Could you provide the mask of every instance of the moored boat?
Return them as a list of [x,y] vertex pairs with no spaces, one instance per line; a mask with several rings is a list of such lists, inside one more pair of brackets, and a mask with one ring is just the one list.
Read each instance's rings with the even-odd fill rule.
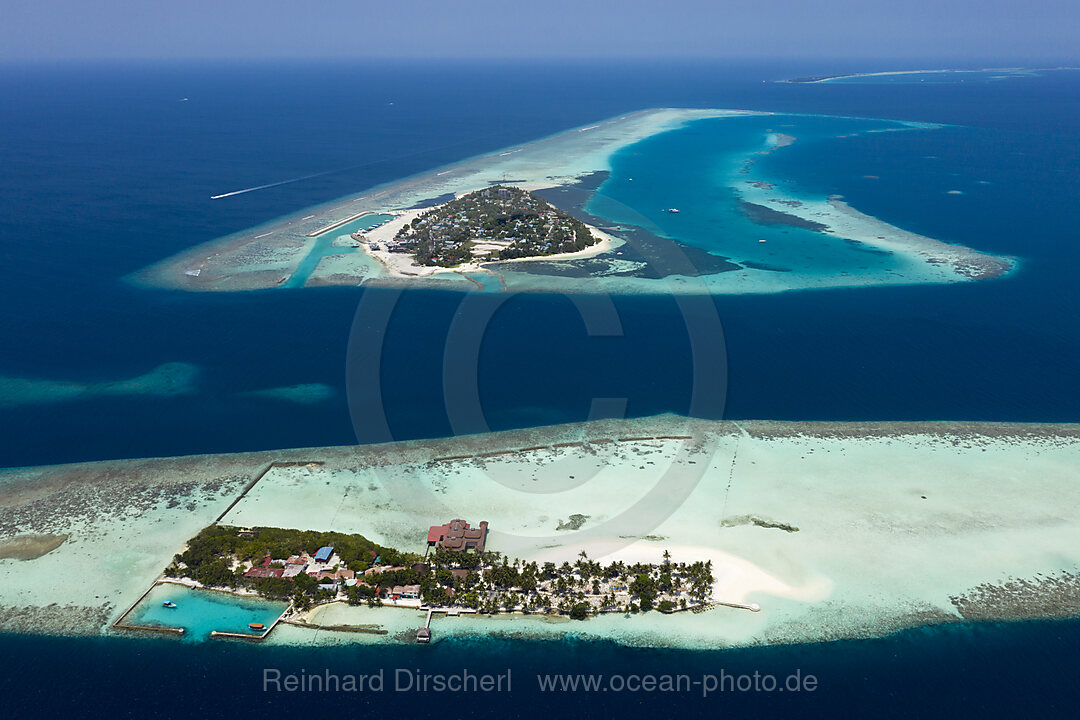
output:
[[252,622],[254,623],[249,623],[249,628],[253,630],[263,630],[265,626],[263,623],[258,623]]
[[164,607],[172,609],[177,607],[175,603],[171,601],[165,601],[162,603],[163,607]]

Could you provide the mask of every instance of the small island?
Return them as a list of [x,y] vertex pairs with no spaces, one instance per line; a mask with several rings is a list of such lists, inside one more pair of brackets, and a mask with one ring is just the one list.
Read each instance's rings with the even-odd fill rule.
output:
[[[704,609],[713,603],[711,596],[714,579],[712,561],[675,562],[666,551],[661,563],[596,562],[582,550],[573,563],[523,561],[486,549],[487,522],[474,529],[461,519],[430,528],[424,554],[383,547],[358,534],[261,527],[246,528],[214,524],[202,530],[168,566],[158,584],[178,583],[193,588],[285,601],[289,605],[279,621],[303,627],[316,627],[305,618],[311,608],[335,602],[372,607],[390,606],[423,610],[431,612],[496,614],[509,613],[563,615],[574,621],[605,613],[634,614],[657,610],[662,613]],[[270,632],[260,622],[250,626],[260,639]],[[152,629],[121,621],[115,627],[127,629]],[[428,629],[418,641],[427,642],[431,635]]]
[[412,254],[417,263],[427,266],[452,267],[473,261],[494,261],[546,256],[580,251],[598,242],[586,225],[533,193],[516,187],[499,185],[469,193],[432,209],[405,223],[388,245],[389,252],[407,252]]

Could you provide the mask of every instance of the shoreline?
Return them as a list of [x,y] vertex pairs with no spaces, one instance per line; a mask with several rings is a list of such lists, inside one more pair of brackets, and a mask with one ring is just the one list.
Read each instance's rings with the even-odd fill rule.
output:
[[[441,275],[476,273],[488,273],[500,275],[492,266],[508,263],[535,262],[553,262],[594,257],[621,246],[624,242],[592,225],[585,224],[597,242],[579,251],[501,260],[475,260],[452,267],[417,265],[411,255],[403,253],[392,253],[385,249],[375,251],[370,248],[373,243],[384,247],[391,241],[402,226],[424,213],[442,206],[435,205],[429,207],[396,211],[394,219],[353,239],[359,246],[359,250],[372,260],[380,264],[386,273],[385,280],[407,280],[411,278],[434,278]],[[545,189],[531,186],[523,189]]]
[[[4,470],[0,475],[0,531],[68,534],[70,540],[34,560],[0,560],[0,630],[44,634],[101,634],[156,579],[183,542],[224,513],[221,523],[359,532],[388,547],[420,548],[427,525],[453,513],[492,521],[491,546],[514,558],[570,561],[584,548],[594,560],[652,560],[667,548],[676,561],[713,560],[715,601],[760,606],[760,612],[717,606],[705,612],[595,617],[572,626],[577,633],[630,645],[680,647],[730,647],[876,636],[905,627],[950,622],[1080,616],[1080,550],[1067,541],[1080,517],[1080,424],[703,421],[667,415],[634,420],[604,421],[372,446],[298,449],[225,455],[114,461]],[[438,635],[514,632],[543,639],[559,619],[497,616],[472,617],[452,630],[445,618],[432,627]],[[417,627],[411,613],[369,616],[364,610],[335,611],[332,625],[380,624],[390,631],[378,642],[399,642],[397,625]],[[286,644],[314,641],[303,629],[280,627],[268,641]],[[555,483],[547,493],[530,492],[536,481]]]

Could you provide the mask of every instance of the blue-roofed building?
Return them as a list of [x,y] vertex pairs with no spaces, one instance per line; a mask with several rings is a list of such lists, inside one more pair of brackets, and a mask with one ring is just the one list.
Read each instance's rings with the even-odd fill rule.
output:
[[314,561],[324,563],[328,561],[333,554],[334,548],[331,546],[324,546],[319,549],[314,556]]

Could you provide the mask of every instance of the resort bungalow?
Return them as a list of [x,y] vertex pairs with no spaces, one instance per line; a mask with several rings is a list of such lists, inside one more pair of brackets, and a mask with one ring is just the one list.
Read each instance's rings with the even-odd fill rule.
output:
[[393,586],[390,592],[390,596],[392,600],[407,599],[415,599],[419,598],[420,592],[420,585],[411,585],[401,586]]
[[430,527],[427,539],[427,547],[436,547],[460,552],[468,550],[483,552],[485,546],[488,527],[487,521],[480,522],[478,528],[472,528],[465,520],[456,519],[444,525]]

